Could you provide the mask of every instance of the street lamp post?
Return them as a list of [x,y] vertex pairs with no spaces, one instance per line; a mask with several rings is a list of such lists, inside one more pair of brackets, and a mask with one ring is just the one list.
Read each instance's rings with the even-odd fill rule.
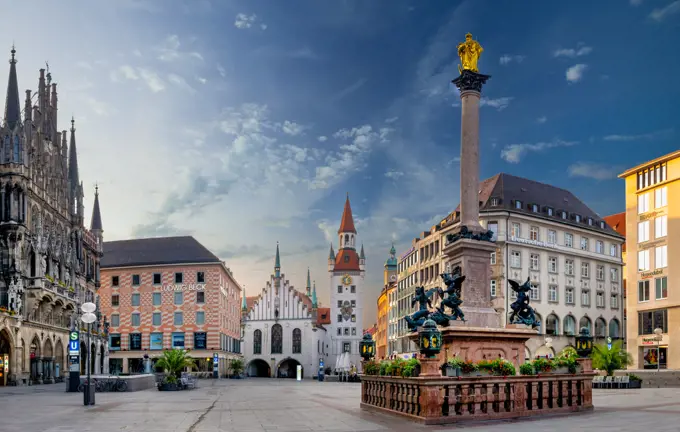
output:
[[95,405],[95,389],[91,384],[91,368],[92,360],[91,358],[92,354],[90,337],[91,339],[91,324],[96,321],[97,317],[94,313],[96,310],[96,305],[91,302],[86,302],[81,305],[81,309],[84,313],[81,317],[82,321],[87,324],[87,347],[88,353],[86,366],[87,372],[87,380],[84,393],[84,406]]
[[660,328],[656,328],[654,331],[655,335],[655,339],[657,343],[657,372],[661,371],[660,370],[660,343],[663,337],[662,335],[664,331]]

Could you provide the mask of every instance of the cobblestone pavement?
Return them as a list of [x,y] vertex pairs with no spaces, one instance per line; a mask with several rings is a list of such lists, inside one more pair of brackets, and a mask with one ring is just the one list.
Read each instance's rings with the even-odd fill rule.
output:
[[596,390],[594,396],[595,412],[539,419],[518,420],[459,426],[424,426],[402,419],[363,411],[359,408],[360,384],[264,379],[201,381],[198,389],[179,392],[160,392],[153,390],[131,393],[97,393],[97,406],[85,408],[82,404],[82,394],[64,393],[64,384],[26,387],[0,388],[0,432],[69,432],[102,431],[149,432],[288,431],[292,432],[315,431],[397,432],[450,431],[465,427],[480,431],[561,431],[590,430],[676,432],[680,429],[680,389]]

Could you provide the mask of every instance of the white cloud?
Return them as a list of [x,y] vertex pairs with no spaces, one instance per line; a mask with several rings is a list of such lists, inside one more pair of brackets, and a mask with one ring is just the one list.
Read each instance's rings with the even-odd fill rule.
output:
[[285,120],[281,126],[283,132],[291,136],[295,136],[300,135],[305,131],[306,127],[299,124],[291,121]]
[[216,67],[218,72],[222,78],[226,78],[227,75],[226,72],[225,68],[221,65],[219,64],[218,63]]
[[134,81],[141,80],[152,92],[156,93],[165,89],[165,85],[164,82],[156,72],[148,69],[129,66],[130,65],[123,65],[112,71],[110,77],[115,82],[121,82],[125,80]]
[[674,133],[674,129],[667,129],[641,134],[613,134],[602,137],[604,141],[620,142],[639,141],[645,141],[668,138]]
[[162,45],[156,48],[158,55],[158,59],[162,61],[169,62],[180,60],[187,60],[202,61],[204,60],[203,56],[199,52],[192,50],[184,51],[186,50],[181,49],[182,45],[178,35],[173,34],[167,37]]
[[587,55],[591,53],[593,49],[589,46],[581,45],[576,48],[572,48],[566,49],[563,48],[555,50],[553,54],[554,57],[561,57],[574,58]]
[[487,106],[495,108],[499,111],[501,111],[507,107],[514,98],[512,97],[504,97],[493,99],[482,97],[480,101],[480,106]]
[[317,138],[319,142],[324,142],[328,140],[328,137],[326,136],[320,136]]
[[547,118],[546,116],[542,116],[536,119],[537,123],[542,124],[547,122]]
[[583,177],[598,180],[608,180],[617,178],[617,175],[623,170],[619,167],[587,162],[578,162],[568,166],[568,173],[570,177]]
[[568,68],[565,74],[567,81],[574,83],[578,82],[582,79],[585,72],[587,68],[587,64],[577,64]]
[[[236,16],[234,24],[237,28],[242,29],[250,29],[259,21],[258,16],[254,14],[248,15],[244,13],[240,13]],[[260,27],[263,30],[267,29],[267,25],[261,22]]]
[[395,122],[400,118],[395,116],[396,117],[392,117],[385,119],[385,123],[390,124]]
[[192,86],[188,84],[186,80],[182,77],[176,74],[172,73],[171,72],[168,76],[168,81],[178,87],[193,93],[196,91]]
[[393,180],[397,180],[403,176],[404,176],[404,173],[400,171],[389,171],[384,174],[385,176],[386,177]]
[[660,22],[664,20],[665,18],[669,16],[680,12],[680,0],[677,0],[673,2],[662,8],[656,8],[649,14],[650,18]]
[[165,85],[163,81],[156,72],[147,69],[139,68],[139,75],[144,82],[151,91],[155,93],[165,90]]
[[506,65],[512,62],[519,63],[521,63],[526,57],[527,56],[519,55],[514,55],[504,54],[504,55],[500,57],[499,62],[501,65]]
[[530,152],[540,152],[548,149],[562,147],[569,147],[578,144],[578,142],[572,141],[565,141],[558,139],[547,142],[541,142],[533,144],[527,143],[507,145],[501,151],[501,158],[510,163],[519,163],[526,154]]
[[88,107],[96,114],[99,116],[107,116],[115,110],[106,103],[99,100],[89,95],[83,96],[83,100]]

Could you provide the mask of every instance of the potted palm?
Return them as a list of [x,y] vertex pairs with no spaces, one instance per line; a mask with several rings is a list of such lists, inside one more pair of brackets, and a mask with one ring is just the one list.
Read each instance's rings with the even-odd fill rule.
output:
[[240,378],[240,374],[242,373],[244,368],[243,361],[240,359],[232,359],[230,364],[230,368],[232,373],[230,378]]
[[195,368],[195,361],[188,356],[188,351],[181,349],[173,349],[171,350],[165,350],[160,358],[156,362],[155,366],[158,368],[163,369],[167,375],[159,387],[159,391],[172,391],[181,389],[181,385],[180,381],[182,372],[187,368]]
[[632,356],[622,348],[622,341],[614,341],[611,346],[611,350],[606,344],[597,344],[593,345],[593,349],[591,354],[592,364],[594,368],[606,371],[608,376],[612,376],[615,370],[625,369],[628,366],[633,364]]
[[628,374],[629,378],[629,388],[641,388],[642,379],[638,376],[633,374]]

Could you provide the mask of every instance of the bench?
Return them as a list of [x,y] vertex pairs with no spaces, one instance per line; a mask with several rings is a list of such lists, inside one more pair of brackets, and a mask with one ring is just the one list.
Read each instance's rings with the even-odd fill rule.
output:
[[186,389],[188,388],[192,388],[192,389],[196,388],[197,382],[197,378],[194,376],[187,374],[183,374],[180,379],[182,387]]

